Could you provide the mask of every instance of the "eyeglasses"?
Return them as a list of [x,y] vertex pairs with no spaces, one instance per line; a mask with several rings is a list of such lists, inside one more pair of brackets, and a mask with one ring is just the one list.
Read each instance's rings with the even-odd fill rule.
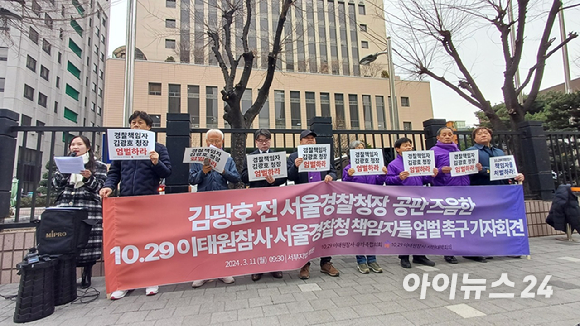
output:
[[270,142],[271,139],[256,139],[256,142],[260,143],[264,143],[262,144]]

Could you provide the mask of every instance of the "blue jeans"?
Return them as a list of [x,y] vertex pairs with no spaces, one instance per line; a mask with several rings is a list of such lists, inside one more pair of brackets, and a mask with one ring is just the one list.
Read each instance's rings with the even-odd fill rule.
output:
[[376,261],[377,260],[375,255],[368,255],[366,256],[362,255],[358,255],[356,256],[357,262],[357,264],[369,264]]

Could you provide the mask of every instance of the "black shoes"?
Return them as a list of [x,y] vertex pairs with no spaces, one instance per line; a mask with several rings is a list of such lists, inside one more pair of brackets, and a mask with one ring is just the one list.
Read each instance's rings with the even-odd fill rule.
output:
[[404,258],[406,259],[401,259],[400,263],[401,265],[401,267],[406,268],[411,268],[411,264],[408,258]]
[[474,261],[483,263],[487,263],[487,259],[485,257],[481,256],[463,256],[463,258],[469,259]]
[[92,270],[92,265],[90,266],[84,266],[82,272],[81,284],[81,288],[85,289],[90,287],[91,286]]
[[444,256],[445,261],[450,264],[458,264],[458,260],[453,256]]
[[413,256],[413,258],[412,262],[416,264],[420,264],[433,267],[434,265],[435,267],[435,263],[424,256]]

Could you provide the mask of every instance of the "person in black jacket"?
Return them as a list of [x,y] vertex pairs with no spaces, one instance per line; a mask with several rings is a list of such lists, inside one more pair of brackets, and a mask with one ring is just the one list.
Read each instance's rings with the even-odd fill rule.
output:
[[[246,159],[243,166],[242,175],[241,177],[243,182],[251,188],[272,187],[277,187],[285,183],[287,178],[278,178],[276,179],[271,176],[267,176],[265,180],[253,181],[249,181],[247,163]],[[257,154],[270,153],[274,152],[270,149],[271,141],[271,134],[269,130],[265,129],[260,129],[255,132],[255,144],[257,149],[249,155]],[[256,274],[252,274],[250,278],[254,281],[257,281],[261,279],[263,273],[258,273]],[[283,276],[282,271],[271,272],[271,274],[274,278],[282,278]]]
[[[159,184],[161,178],[167,178],[171,173],[171,164],[168,152],[166,147],[159,143],[155,143],[155,150],[150,152],[150,160],[121,160],[113,161],[108,172],[104,187],[101,189],[100,194],[103,198],[108,197],[120,182],[120,196],[130,196],[153,195],[158,194]],[[129,117],[129,122],[131,129],[150,130],[154,121],[145,111],[136,111]],[[111,300],[121,299],[127,294],[128,290],[120,290],[112,293]],[[158,286],[146,287],[146,296],[154,295],[158,293]]]
[[[322,172],[299,172],[299,167],[303,162],[303,158],[298,158],[298,152],[294,152],[288,157],[287,164],[288,180],[293,181],[298,184],[323,181],[327,183],[337,179],[336,170],[332,164],[330,164],[330,170]],[[321,257],[320,264],[321,268],[321,272],[329,275],[333,277],[339,276],[339,272],[333,265],[331,261],[331,257]],[[310,130],[303,130],[300,135],[300,145],[311,145],[316,144],[316,133]],[[310,261],[301,268],[299,277],[302,279],[308,279],[310,274],[309,271]]]
[[566,224],[570,224],[572,231],[575,230],[580,234],[580,210],[578,198],[571,190],[571,185],[559,185],[555,193],[549,213],[546,219],[546,223],[550,225],[555,229],[561,231],[566,232]]

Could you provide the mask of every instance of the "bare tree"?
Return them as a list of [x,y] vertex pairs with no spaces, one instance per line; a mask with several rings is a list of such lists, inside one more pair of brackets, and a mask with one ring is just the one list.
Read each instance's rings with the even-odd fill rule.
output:
[[[461,43],[472,35],[476,30],[489,27],[496,29],[505,67],[502,89],[504,99],[510,118],[512,129],[519,122],[524,121],[525,114],[532,106],[538,94],[547,59],[559,50],[564,45],[577,37],[577,33],[571,32],[561,43],[550,37],[558,11],[563,9],[561,0],[552,0],[549,9],[535,14],[530,14],[529,10],[540,3],[533,3],[529,0],[508,1],[494,0],[457,0],[451,1],[429,0],[396,1],[393,5],[399,7],[398,16],[384,11],[392,31],[397,31],[392,35],[395,46],[394,52],[398,55],[398,61],[404,62],[400,68],[420,77],[428,76],[450,88],[472,105],[482,110],[496,129],[506,129],[494,111],[491,104],[483,93],[470,69],[466,64],[461,52]],[[516,84],[516,76],[521,63],[526,37],[526,24],[532,20],[541,20],[543,24],[543,31],[535,52],[536,62],[523,75],[521,85]],[[518,100],[525,88],[528,95],[521,104]],[[513,20],[509,17],[512,4],[514,8]],[[437,65],[444,65],[443,71],[437,69]],[[457,71],[458,76],[454,76],[453,71]],[[530,49],[526,48],[526,52],[530,53]],[[513,46],[510,38],[514,39]]]
[[[257,97],[251,107],[242,115],[241,100],[252,72],[255,55],[248,45],[248,36],[250,28],[253,0],[229,0],[227,8],[222,8],[223,33],[211,29],[207,32],[212,44],[211,49],[223,74],[225,85],[221,92],[223,101],[225,102],[224,119],[235,129],[251,128],[252,123],[267,99],[276,68],[276,62],[281,51],[281,38],[287,14],[294,0],[284,0],[275,33],[273,46],[268,55],[268,63],[266,75]],[[240,38],[242,42],[243,54],[236,56],[233,51],[232,44],[232,24],[237,11],[245,10],[245,20]],[[237,166],[241,170],[243,164],[246,148],[246,133],[232,133],[232,154]],[[237,69],[240,64],[243,59],[243,68],[241,76],[237,82]],[[223,51],[219,49],[223,46]]]

